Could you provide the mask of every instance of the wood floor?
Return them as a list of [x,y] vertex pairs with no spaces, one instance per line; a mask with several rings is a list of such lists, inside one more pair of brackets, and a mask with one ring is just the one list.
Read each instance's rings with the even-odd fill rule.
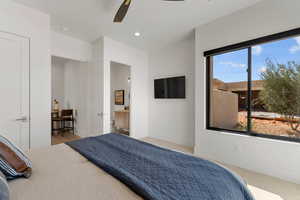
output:
[[67,142],[76,140],[80,139],[80,136],[75,135],[71,133],[64,133],[63,135],[59,134],[55,135],[52,136],[51,143],[53,145],[61,144]]
[[[269,176],[257,173],[247,170],[232,166],[220,163],[222,165],[230,169],[241,176],[247,183],[254,196],[256,200],[300,200],[300,185],[288,182]],[[167,148],[179,151],[186,153],[192,153],[192,149],[187,147],[182,146],[156,139],[150,138],[144,138],[143,141],[156,145]]]

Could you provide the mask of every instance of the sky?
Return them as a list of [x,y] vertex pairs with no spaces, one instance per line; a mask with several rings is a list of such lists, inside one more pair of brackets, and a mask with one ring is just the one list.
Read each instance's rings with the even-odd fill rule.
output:
[[[265,71],[266,67],[266,59],[270,59],[276,63],[284,64],[290,61],[295,61],[300,64],[300,35],[299,37],[291,38],[287,39],[264,44],[252,47],[252,80],[260,80],[260,76],[261,72]],[[248,59],[247,54],[248,50],[246,49],[228,53],[220,55],[214,56],[213,61],[214,64],[213,71],[214,78],[216,78],[225,82],[232,82],[247,81],[247,63]]]

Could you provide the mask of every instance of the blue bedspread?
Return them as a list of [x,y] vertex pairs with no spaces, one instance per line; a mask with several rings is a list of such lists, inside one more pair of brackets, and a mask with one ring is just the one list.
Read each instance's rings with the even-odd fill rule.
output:
[[66,143],[68,145],[99,167],[125,184],[132,190],[145,199],[154,200],[254,200],[247,187],[240,178],[224,168],[209,161],[201,159],[181,153],[165,149],[124,136],[116,134],[108,134],[101,136],[88,138]]

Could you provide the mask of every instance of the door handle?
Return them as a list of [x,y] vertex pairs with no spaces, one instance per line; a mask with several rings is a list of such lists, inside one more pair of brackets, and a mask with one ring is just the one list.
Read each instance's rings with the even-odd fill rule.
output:
[[23,116],[19,118],[14,119],[16,120],[14,121],[22,122],[26,122],[27,121],[27,117],[25,116]]
[[99,117],[103,117],[104,115],[104,113],[102,111],[101,113],[97,113],[98,118]]

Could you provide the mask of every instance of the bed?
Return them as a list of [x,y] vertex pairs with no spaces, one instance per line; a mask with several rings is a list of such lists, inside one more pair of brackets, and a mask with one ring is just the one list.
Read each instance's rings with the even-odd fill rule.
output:
[[134,200],[138,200],[142,199],[123,184],[96,166],[65,144],[60,144],[49,148],[45,148],[29,152],[28,155],[32,161],[33,165],[33,175],[28,179],[19,179],[11,181],[9,183],[11,195],[11,200],[55,200],[64,199],[81,200],[85,199],[94,200],[119,200],[123,199]]
[[[77,147],[83,144],[79,142],[72,145],[60,144],[50,148],[46,148],[29,152],[28,155],[32,161],[33,165],[33,175],[28,179],[19,179],[9,182],[11,193],[11,200],[48,200],[65,199],[80,200],[84,199],[95,200],[124,200],[134,200],[145,199],[136,191],[134,192],[136,186],[126,186],[122,180],[118,180],[115,175],[110,175],[107,171],[96,165],[96,163],[92,162],[92,158],[87,159],[83,152],[76,150]],[[245,199],[252,200],[251,194],[248,194],[249,191],[244,191],[248,193]],[[229,199],[221,195],[219,199]],[[113,133],[113,137],[117,137],[120,137]],[[161,148],[149,145],[152,148]],[[123,136],[126,141],[128,137]],[[136,141],[130,138],[134,143]],[[86,143],[90,146],[91,143]],[[177,199],[182,199],[177,196]]]

